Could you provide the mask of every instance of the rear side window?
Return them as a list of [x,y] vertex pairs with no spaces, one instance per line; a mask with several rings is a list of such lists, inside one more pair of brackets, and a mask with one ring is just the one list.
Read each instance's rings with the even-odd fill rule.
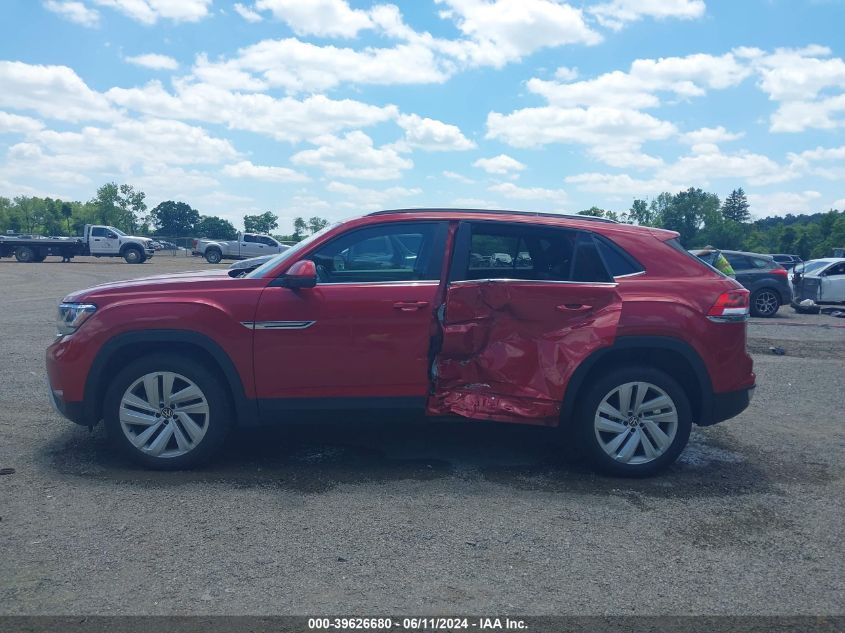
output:
[[453,268],[453,279],[516,279],[521,280],[603,282],[612,281],[590,233],[567,229],[549,228],[526,225],[513,225],[493,223],[475,223],[462,227],[465,237],[458,239],[462,244],[456,250],[456,259]]
[[594,237],[598,251],[609,273],[613,277],[635,274],[644,271],[643,267],[626,252],[603,236],[595,235]]
[[780,266],[773,266],[773,262],[766,259],[759,258],[753,257],[749,257],[749,259],[753,268],[762,269],[767,269]]
[[747,270],[755,267],[750,258],[743,255],[726,253],[722,253],[731,265],[734,270]]

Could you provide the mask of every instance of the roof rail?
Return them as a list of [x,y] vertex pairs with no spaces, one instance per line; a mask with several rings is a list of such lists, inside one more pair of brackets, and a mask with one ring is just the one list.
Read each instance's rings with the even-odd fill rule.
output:
[[452,208],[407,208],[401,209],[384,210],[369,213],[368,216],[374,216],[391,214],[414,213],[468,213],[489,214],[518,215],[538,217],[560,218],[580,220],[608,223],[619,223],[611,219],[593,216],[576,214],[567,214],[544,212],[520,211],[493,209],[474,209]]

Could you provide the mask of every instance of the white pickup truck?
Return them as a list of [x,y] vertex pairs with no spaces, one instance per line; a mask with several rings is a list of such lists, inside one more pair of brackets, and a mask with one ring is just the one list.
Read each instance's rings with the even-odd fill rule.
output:
[[42,262],[48,255],[60,256],[67,262],[75,256],[89,255],[97,257],[123,257],[127,263],[135,264],[142,263],[154,255],[153,239],[127,235],[115,227],[100,225],[85,225],[83,237],[67,238],[47,238],[39,236],[18,236],[4,237],[0,242],[0,257],[14,255],[18,261],[23,263]]
[[217,240],[195,239],[192,243],[192,254],[196,256],[203,256],[209,263],[216,264],[225,259],[243,259],[280,253],[290,247],[280,243],[270,236],[247,233],[239,233],[236,240]]

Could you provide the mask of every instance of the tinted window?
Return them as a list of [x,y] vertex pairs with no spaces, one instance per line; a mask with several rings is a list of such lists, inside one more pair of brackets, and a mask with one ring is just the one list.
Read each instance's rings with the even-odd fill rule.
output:
[[468,253],[464,254],[465,260],[456,264],[466,266],[464,279],[508,279],[566,281],[611,281],[590,234],[566,229],[542,228],[527,226],[487,224],[473,224],[471,230]]
[[754,268],[763,269],[767,269],[780,266],[773,266],[773,263],[768,260],[754,257],[750,257],[746,258],[751,262],[751,264]]
[[364,229],[354,230],[335,239],[310,256],[317,266],[318,278],[321,283],[338,283],[431,280],[439,279],[445,240],[446,224],[437,222],[421,223],[406,223],[402,222],[376,226]]
[[255,243],[260,242],[260,241],[257,236],[250,234],[244,234],[243,237],[243,242],[246,243]]
[[273,239],[265,236],[258,236],[257,241],[266,245],[275,247],[276,245],[277,247],[277,242]]
[[607,269],[613,277],[632,274],[642,272],[643,268],[629,255],[617,246],[601,236],[595,236],[596,244],[599,252]]
[[845,274],[845,263],[841,263],[833,266],[828,269],[825,273],[826,276],[841,275]]
[[752,268],[753,266],[749,258],[743,255],[726,253],[722,253],[731,265],[734,270],[744,270]]
[[96,227],[91,230],[91,235],[95,237],[106,237],[107,235],[107,230],[103,227]]

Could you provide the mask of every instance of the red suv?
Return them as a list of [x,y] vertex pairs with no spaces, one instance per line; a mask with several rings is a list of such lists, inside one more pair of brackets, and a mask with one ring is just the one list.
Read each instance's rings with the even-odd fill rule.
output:
[[756,380],[746,348],[747,289],[688,254],[678,243],[676,233],[576,216],[498,211],[421,209],[378,212],[327,228],[238,278],[219,270],[160,276],[101,285],[66,296],[59,308],[59,336],[46,352],[52,399],[63,416],[90,427],[102,420],[116,444],[141,463],[154,468],[185,468],[206,459],[222,446],[231,428],[286,421],[298,411],[320,409],[413,410],[430,415],[557,427],[565,441],[576,442],[597,467],[618,475],[650,475],[673,462],[686,445],[692,424],[710,425],[738,414],[749,404]]

